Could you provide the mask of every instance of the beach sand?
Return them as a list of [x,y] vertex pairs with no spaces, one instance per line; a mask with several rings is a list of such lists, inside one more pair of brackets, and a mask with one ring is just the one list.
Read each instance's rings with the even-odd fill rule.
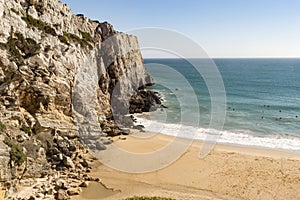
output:
[[[111,195],[101,196],[101,191],[97,193],[97,189],[92,190],[94,199],[122,199],[136,195],[141,196],[152,196],[171,197],[177,199],[201,200],[202,199],[252,199],[300,199],[300,155],[291,153],[272,150],[254,149],[220,145],[216,145],[209,155],[201,159],[199,157],[199,153],[201,142],[195,141],[181,157],[169,166],[160,170],[148,173],[135,174],[122,172],[112,169],[100,163],[95,165],[91,175],[102,179],[102,182],[106,187],[114,190]],[[141,133],[136,132],[134,135],[126,136],[126,140],[122,139],[114,138],[114,144],[130,152],[140,153],[151,152],[161,148],[170,142],[173,138],[165,135],[157,134],[147,139],[141,139],[136,137]],[[73,199],[87,199],[84,190],[80,195]]]
[[0,189],[0,200],[3,200],[4,198],[4,191]]

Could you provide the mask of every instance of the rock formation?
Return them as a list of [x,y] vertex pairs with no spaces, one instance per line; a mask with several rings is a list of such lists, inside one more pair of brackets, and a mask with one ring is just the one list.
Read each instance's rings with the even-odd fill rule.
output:
[[[123,122],[129,119],[123,116],[131,112],[129,103],[133,93],[149,85],[153,85],[153,81],[144,66],[138,42],[136,37],[115,31],[110,23],[93,21],[80,14],[73,15],[68,6],[56,0],[47,1],[41,0],[1,0],[0,5],[0,131],[0,183],[8,190],[7,194],[12,195],[23,178],[48,177],[59,171],[66,171],[68,177],[74,178],[79,183],[83,178],[77,180],[76,173],[88,171],[88,164],[83,155],[87,152],[82,141],[91,149],[105,149],[105,145],[111,142],[104,137],[129,133],[115,123],[115,119]],[[63,196],[72,192],[51,192],[54,187],[42,191],[43,198],[50,195]],[[62,185],[55,187],[59,191],[64,187]],[[131,100],[138,104],[138,100]]]

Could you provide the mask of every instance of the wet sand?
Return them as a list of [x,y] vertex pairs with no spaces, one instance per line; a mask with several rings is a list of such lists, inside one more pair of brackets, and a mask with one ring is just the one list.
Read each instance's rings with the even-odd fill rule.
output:
[[[191,199],[189,200],[213,199],[300,199],[300,155],[291,153],[272,150],[268,150],[216,145],[209,155],[201,159],[199,157],[199,149],[202,142],[193,142],[186,152],[177,160],[173,163],[165,168],[154,172],[137,174],[121,172],[110,168],[99,162],[95,167],[90,175],[101,178],[103,183],[109,188],[113,188],[116,191],[103,196],[94,188],[89,188],[90,195],[94,198],[89,198],[82,193],[77,199],[122,199],[136,195],[143,196],[154,196],[171,197],[177,199]],[[126,140],[115,138],[114,145],[131,152],[140,153],[152,152],[160,149],[171,142],[173,138],[165,135],[157,134],[146,139],[141,139],[136,137],[140,133],[136,133],[137,135],[126,136]]]
[[75,198],[73,199],[102,199],[106,198],[110,196],[112,196],[120,192],[121,191],[115,191],[112,189],[107,188],[103,185],[101,183],[95,182],[90,182],[87,188],[83,188],[81,194]]

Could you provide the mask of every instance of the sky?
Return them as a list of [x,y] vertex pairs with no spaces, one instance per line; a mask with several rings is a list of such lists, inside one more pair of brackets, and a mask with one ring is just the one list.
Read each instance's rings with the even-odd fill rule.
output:
[[[266,57],[300,57],[300,0],[125,0],[60,0],[70,6],[73,13],[77,14],[81,13],[90,18],[101,21],[107,21],[113,25],[116,30],[126,32],[135,29],[139,29],[147,27],[153,27],[166,29],[178,32],[189,38],[203,48],[209,57],[215,58]],[[151,57],[161,57],[154,53],[147,56]],[[192,53],[186,52],[191,57],[196,57]],[[153,36],[159,39],[159,34]]]

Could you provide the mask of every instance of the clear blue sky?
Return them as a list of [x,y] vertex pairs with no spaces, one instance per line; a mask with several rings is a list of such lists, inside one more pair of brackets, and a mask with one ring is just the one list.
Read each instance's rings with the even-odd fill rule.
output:
[[196,42],[212,57],[300,57],[300,0],[91,0],[87,1],[81,0],[61,0],[65,3],[69,5],[75,14],[82,13],[87,17],[101,21],[107,21],[114,25],[116,30],[124,32],[134,29],[146,27],[157,27],[171,29],[179,32],[189,37]]

